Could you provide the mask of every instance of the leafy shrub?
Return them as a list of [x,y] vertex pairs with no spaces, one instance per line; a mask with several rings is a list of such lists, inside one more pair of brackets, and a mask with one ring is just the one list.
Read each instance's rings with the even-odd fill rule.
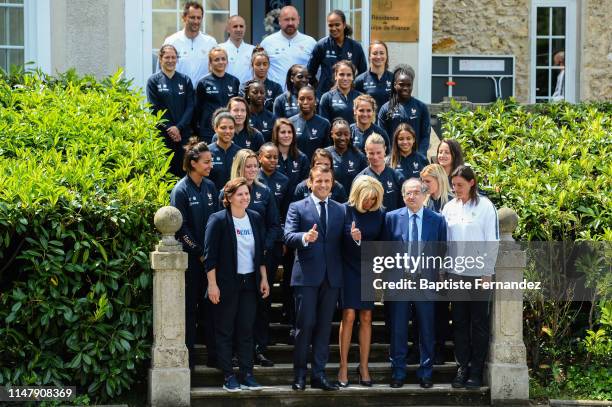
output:
[[513,208],[519,216],[519,225],[514,237],[522,241],[587,240],[612,240],[612,169],[609,158],[612,154],[612,103],[579,104],[575,105],[561,103],[524,106],[511,101],[500,101],[488,107],[479,107],[475,111],[461,110],[457,105],[449,112],[442,114],[444,138],[457,138],[465,151],[466,159],[484,179],[481,186],[498,207],[505,206]]
[[79,78],[73,71],[53,78],[39,73],[18,72],[13,75],[0,74],[0,322],[0,384],[25,385],[79,385],[81,394],[86,393],[99,400],[112,397],[129,388],[146,367],[151,343],[151,274],[147,255],[156,237],[152,221],[154,212],[168,201],[170,176],[166,175],[169,163],[164,146],[155,129],[157,118],[147,113],[141,97],[131,92],[120,72],[100,82],[91,77]]
[[[576,396],[605,397],[599,389],[610,388],[609,381],[603,378],[610,374],[609,357],[605,363],[600,355],[608,352],[609,343],[600,329],[585,333],[587,327],[592,329],[594,308],[600,298],[608,299],[612,296],[609,251],[612,238],[612,169],[609,158],[612,154],[612,102],[572,104],[561,103],[524,106],[512,100],[497,102],[487,107],[480,107],[473,111],[465,110],[455,103],[450,111],[442,114],[444,138],[456,138],[464,149],[466,160],[480,176],[480,186],[498,207],[507,206],[518,212],[519,224],[514,236],[519,241],[604,241],[595,249],[566,256],[565,252],[549,252],[547,260],[558,273],[545,277],[543,284],[549,292],[526,292],[524,307],[524,330],[529,360],[535,385],[531,387],[537,395],[547,391],[554,396],[570,393]],[[586,318],[582,309],[583,305],[565,301],[572,293],[568,274],[584,275],[586,286],[592,289],[591,310]],[[529,265],[525,273],[528,278],[543,281]],[[586,368],[582,364],[590,358],[594,363]],[[593,386],[585,386],[590,377]]]

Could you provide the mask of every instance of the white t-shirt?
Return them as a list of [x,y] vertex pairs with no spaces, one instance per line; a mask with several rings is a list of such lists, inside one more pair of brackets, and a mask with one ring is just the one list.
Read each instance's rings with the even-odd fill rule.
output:
[[261,46],[265,49],[269,56],[270,60],[270,68],[268,74],[269,79],[282,85],[284,90],[287,90],[285,85],[287,72],[292,65],[299,64],[306,66],[310,58],[316,42],[313,37],[297,32],[293,38],[289,39],[280,31],[268,36],[261,42]]
[[[467,269],[456,269],[449,272],[469,276],[492,275],[497,258],[498,246],[495,242],[499,242],[499,224],[496,209],[491,201],[483,196],[479,196],[478,203],[469,202],[465,204],[458,198],[454,198],[444,206],[442,213],[447,223],[447,242],[467,242],[463,244],[450,243],[448,254],[452,256],[483,256],[484,268],[479,270],[475,268]],[[478,242],[492,242],[485,244],[478,244]]]
[[184,74],[190,77],[192,84],[195,90],[198,81],[208,73],[208,54],[210,50],[217,45],[217,41],[211,36],[201,33],[193,39],[188,38],[185,34],[183,29],[170,36],[165,39],[164,44],[171,44],[176,48],[179,55],[179,59],[177,64],[176,71]]
[[248,274],[255,271],[253,258],[255,253],[255,239],[248,215],[246,215],[242,218],[237,218],[232,216],[236,232],[237,248],[237,260],[238,274]]
[[251,58],[254,46],[243,41],[238,49],[229,39],[225,43],[218,44],[228,52],[228,64],[226,72],[236,77],[240,81],[241,85],[252,78]]

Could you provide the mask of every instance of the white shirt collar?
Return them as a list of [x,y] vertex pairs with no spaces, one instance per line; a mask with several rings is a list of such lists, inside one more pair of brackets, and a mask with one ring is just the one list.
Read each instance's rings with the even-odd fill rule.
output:
[[316,205],[318,206],[320,202],[324,201],[327,205],[328,203],[329,197],[328,197],[323,200],[321,200],[317,197],[316,197],[314,193],[311,193],[310,195],[315,204]]
[[296,30],[296,33],[291,37],[287,36],[283,31],[279,31],[279,32],[282,36],[282,37],[288,41],[291,41],[295,39],[299,36],[300,32]]

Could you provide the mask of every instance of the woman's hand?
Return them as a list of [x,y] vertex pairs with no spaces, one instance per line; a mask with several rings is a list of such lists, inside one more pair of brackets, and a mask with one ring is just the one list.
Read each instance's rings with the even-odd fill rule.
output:
[[215,284],[209,284],[208,289],[208,297],[210,301],[214,304],[218,304],[220,301],[220,292],[219,287]]
[[354,220],[351,225],[351,235],[353,239],[353,240],[358,242],[362,240],[361,231],[356,227],[355,222]]

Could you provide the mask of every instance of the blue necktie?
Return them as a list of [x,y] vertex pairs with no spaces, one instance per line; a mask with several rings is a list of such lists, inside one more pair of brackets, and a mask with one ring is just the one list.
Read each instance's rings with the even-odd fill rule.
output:
[[321,210],[320,211],[320,215],[321,231],[323,235],[326,235],[327,222],[327,218],[325,201],[320,201]]
[[419,243],[418,245],[419,238],[417,222],[417,215],[413,213],[412,218],[411,233],[410,242],[411,240],[410,247],[410,252],[411,256],[418,256],[418,249]]

